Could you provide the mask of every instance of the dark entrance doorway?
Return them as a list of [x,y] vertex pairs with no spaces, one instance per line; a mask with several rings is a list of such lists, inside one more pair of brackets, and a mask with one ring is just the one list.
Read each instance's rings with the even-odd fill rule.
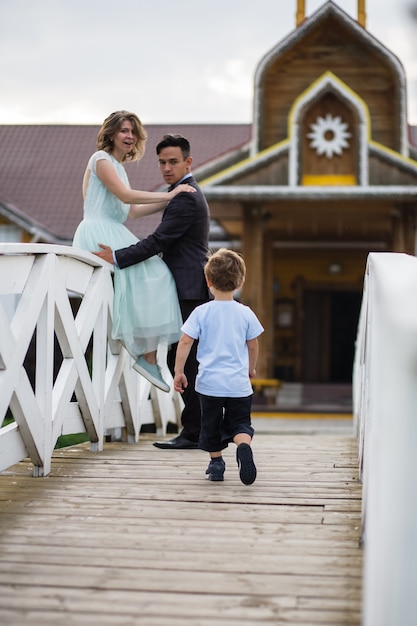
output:
[[303,311],[304,315],[302,349],[303,383],[351,383],[355,342],[362,296],[362,292],[352,291],[305,290],[303,300]]

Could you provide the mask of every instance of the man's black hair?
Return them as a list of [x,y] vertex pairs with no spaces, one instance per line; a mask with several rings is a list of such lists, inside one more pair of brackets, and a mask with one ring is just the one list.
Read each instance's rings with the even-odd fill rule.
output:
[[169,147],[180,147],[184,160],[190,156],[190,143],[186,138],[181,135],[177,134],[166,134],[161,141],[157,144],[156,149],[157,156],[159,155],[162,149]]

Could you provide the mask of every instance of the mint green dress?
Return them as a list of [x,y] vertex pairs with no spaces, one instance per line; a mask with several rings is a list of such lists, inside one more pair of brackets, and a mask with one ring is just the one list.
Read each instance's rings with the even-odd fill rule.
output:
[[[154,256],[144,261],[124,269],[114,268],[114,295],[112,335],[114,339],[120,340],[131,354],[137,356],[157,349],[159,345],[169,345],[179,340],[182,321],[176,287],[172,274],[160,256]],[[129,187],[128,177],[123,165],[105,151],[98,151],[92,155],[89,161],[90,176],[84,204],[84,216],[74,235],[73,246],[91,252],[99,250],[98,243],[103,243],[115,250],[129,246],[140,241],[123,225],[127,218],[130,206],[123,203],[106,188],[96,174],[96,162],[101,159],[107,159],[112,163],[124,184]]]

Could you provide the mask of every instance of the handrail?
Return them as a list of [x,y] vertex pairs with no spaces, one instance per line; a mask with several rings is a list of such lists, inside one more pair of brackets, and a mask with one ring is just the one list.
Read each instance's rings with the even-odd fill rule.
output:
[[[167,394],[157,390],[131,368],[131,357],[111,335],[113,295],[112,270],[110,265],[91,254],[68,246],[41,244],[0,244],[0,427],[9,411],[15,421],[0,429],[0,472],[29,456],[33,464],[35,477],[50,473],[52,453],[59,435],[83,432],[88,432],[91,451],[102,451],[105,431],[117,429],[129,443],[138,441],[141,423],[153,420],[164,433],[168,421],[177,422],[180,405],[173,391]],[[35,336],[35,377],[32,382],[24,361]],[[70,303],[75,294],[81,299],[78,311],[74,313]],[[168,368],[163,365],[163,375],[170,380]],[[85,356],[91,344],[91,364]],[[7,308],[7,298],[14,299],[13,306]]]
[[415,600],[415,589],[417,554],[417,421],[416,417],[417,397],[417,258],[403,254],[389,253],[371,253],[368,258],[355,356],[353,385],[355,426],[359,441],[359,461],[363,486],[363,513],[364,577],[363,626],[414,626],[417,622],[417,604]]

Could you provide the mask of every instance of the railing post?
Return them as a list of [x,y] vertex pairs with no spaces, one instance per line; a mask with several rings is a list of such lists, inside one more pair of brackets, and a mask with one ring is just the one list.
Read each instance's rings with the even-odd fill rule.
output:
[[355,408],[358,412],[358,431],[363,440],[361,457],[363,464],[364,577],[363,626],[415,626],[417,622],[417,605],[415,597],[415,582],[417,578],[417,421],[416,417],[417,397],[417,258],[408,255],[389,253],[372,253],[368,258],[363,307],[358,336],[354,386],[360,385],[354,391],[357,402]]
[[38,320],[36,330],[36,346],[40,349],[36,349],[35,384],[36,396],[40,412],[43,417],[43,447],[42,451],[43,465],[40,466],[34,463],[33,470],[33,475],[37,477],[50,474],[51,460],[54,444],[52,440],[52,399],[54,356],[54,280],[56,269],[56,258],[53,254],[44,260],[48,265],[48,287]]

